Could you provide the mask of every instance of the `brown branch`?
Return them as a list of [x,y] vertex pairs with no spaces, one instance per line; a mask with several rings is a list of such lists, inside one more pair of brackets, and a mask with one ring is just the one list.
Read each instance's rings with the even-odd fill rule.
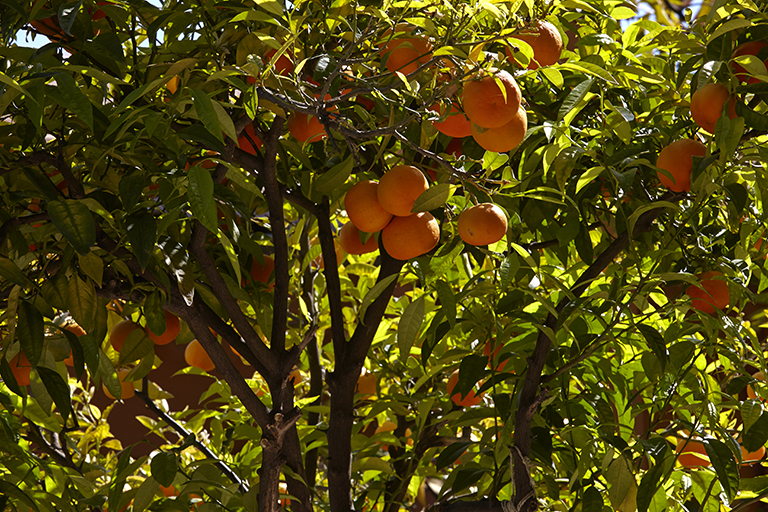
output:
[[[230,467],[223,462],[203,444],[198,439],[194,433],[187,430],[180,424],[156,405],[146,392],[136,390],[135,395],[139,397],[144,403],[159,419],[167,424],[183,439],[188,439],[191,435],[193,439],[192,444],[210,460],[215,461],[213,465],[220,469],[225,476],[231,481],[238,486],[241,493],[248,492],[248,487],[247,482],[242,481],[232,470]],[[144,389],[147,389],[147,382],[145,378]]]
[[[536,499],[528,460],[531,448],[531,419],[539,404],[542,371],[549,355],[552,340],[549,335],[554,336],[559,318],[554,314],[549,313],[544,323],[544,327],[540,330],[533,353],[528,359],[528,367],[520,393],[519,403],[515,418],[513,470],[513,478],[515,493],[512,501],[520,512],[531,512],[538,509],[538,503]],[[567,295],[559,302],[556,308],[557,314],[561,313],[566,306],[581,296],[595,278],[621,253],[629,246],[630,238],[628,232],[624,232],[609,245],[578,278]],[[666,209],[660,207],[648,211],[640,216],[634,228],[633,237],[649,230],[654,222]],[[686,194],[675,194],[669,191],[659,200],[664,201],[679,201]],[[525,504],[525,508],[520,507]]]
[[269,369],[274,367],[276,360],[259,336],[247,317],[243,314],[236,300],[231,293],[205,246],[205,241],[210,232],[198,221],[196,220],[189,246],[190,253],[194,256],[204,273],[212,290],[232,320],[235,328],[245,341],[248,349],[243,355],[253,367],[258,369],[267,379],[269,375]]
[[[272,330],[270,340],[271,350],[276,358],[285,351],[285,335],[287,323],[289,276],[289,267],[288,246],[281,189],[277,176],[277,153],[279,145],[278,139],[283,129],[284,118],[276,117],[264,141],[264,166],[261,174],[264,184],[264,196],[268,206],[274,251],[275,269],[275,279]],[[292,369],[288,368],[281,368],[278,375],[270,379],[270,388],[274,393],[281,387],[275,379],[282,380]],[[278,408],[282,401],[278,399],[275,404]]]

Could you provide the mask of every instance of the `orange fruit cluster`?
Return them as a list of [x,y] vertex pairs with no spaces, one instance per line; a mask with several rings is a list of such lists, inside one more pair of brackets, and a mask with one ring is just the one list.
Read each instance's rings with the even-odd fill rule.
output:
[[410,165],[400,165],[393,168],[383,175],[379,182],[368,180],[357,183],[345,195],[345,208],[351,222],[344,225],[340,231],[339,242],[343,249],[350,254],[364,254],[379,249],[375,236],[371,236],[363,243],[361,233],[374,233],[381,230],[381,241],[388,253],[396,259],[407,260],[427,253],[437,245],[440,237],[440,231],[436,219],[427,212],[411,213],[416,200],[429,186],[426,178],[420,170]]
[[504,152],[512,150],[521,143],[527,130],[527,116],[522,103],[522,94],[519,86],[511,74],[504,70],[493,69],[486,71],[482,71],[463,85],[462,102],[466,116],[471,122],[470,131],[473,138],[480,146],[489,151]]

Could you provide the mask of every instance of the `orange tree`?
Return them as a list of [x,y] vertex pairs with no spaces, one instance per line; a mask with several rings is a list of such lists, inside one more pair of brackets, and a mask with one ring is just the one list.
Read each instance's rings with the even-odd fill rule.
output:
[[[768,437],[767,387],[754,373],[767,371],[761,295],[766,287],[763,192],[767,192],[766,11],[759,1],[724,0],[691,9],[670,4],[568,0],[495,2],[273,1],[3,0],[0,60],[0,405],[0,504],[4,510],[296,510],[607,510],[760,510],[768,488],[762,462]],[[710,82],[724,85],[736,106],[704,130],[690,114],[691,95]],[[463,242],[456,224],[463,210],[490,203],[502,232],[476,246]],[[345,254],[336,236],[358,214],[356,254]],[[662,149],[684,138],[702,150],[657,158]],[[411,165],[405,184],[377,185],[388,170]],[[365,194],[344,207],[346,190],[369,179]],[[550,39],[546,57],[536,54],[542,26]],[[512,149],[502,153],[483,148],[489,139]],[[559,60],[550,58],[558,34],[563,43]]]

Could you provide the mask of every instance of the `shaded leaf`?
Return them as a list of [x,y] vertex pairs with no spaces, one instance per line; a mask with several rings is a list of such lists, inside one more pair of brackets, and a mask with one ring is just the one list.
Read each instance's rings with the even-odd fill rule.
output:
[[96,234],[95,223],[91,213],[87,206],[79,200],[62,200],[50,201],[48,204],[48,212],[54,225],[72,245],[78,253],[83,255],[88,253],[91,247],[95,244]]

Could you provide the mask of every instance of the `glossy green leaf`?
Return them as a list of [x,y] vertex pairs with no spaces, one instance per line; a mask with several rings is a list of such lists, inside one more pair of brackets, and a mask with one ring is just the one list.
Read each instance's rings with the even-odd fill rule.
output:
[[169,486],[173,483],[177,470],[177,463],[175,453],[168,451],[164,451],[156,454],[151,461],[151,469],[153,478],[159,483],[164,486]]
[[424,297],[422,295],[409,304],[405,309],[398,324],[397,339],[400,356],[401,361],[408,357],[412,347],[418,335],[425,318],[425,310]]
[[200,166],[194,166],[189,169],[188,174],[189,182],[188,195],[191,208],[196,217],[210,232],[215,233],[218,231],[218,221],[216,207],[213,194],[214,186],[213,180],[209,171]]
[[34,367],[39,363],[43,351],[44,339],[44,321],[41,313],[29,302],[23,300],[19,303],[18,310],[18,319],[16,329],[16,333],[23,351],[30,363]]
[[96,237],[96,231],[94,219],[89,209],[81,201],[66,199],[62,200],[52,201],[48,203],[48,212],[54,225],[72,245],[78,253],[83,255],[87,254],[95,243]]
[[154,216],[145,210],[141,210],[126,217],[125,224],[128,240],[130,242],[132,251],[139,263],[142,269],[146,269],[155,247],[157,232],[157,222]]
[[38,374],[57,407],[59,412],[63,417],[65,424],[71,411],[69,386],[57,372],[40,365],[37,369]]
[[197,116],[210,133],[217,137],[222,142],[223,138],[220,121],[210,97],[204,91],[192,88],[190,92],[192,96]]

